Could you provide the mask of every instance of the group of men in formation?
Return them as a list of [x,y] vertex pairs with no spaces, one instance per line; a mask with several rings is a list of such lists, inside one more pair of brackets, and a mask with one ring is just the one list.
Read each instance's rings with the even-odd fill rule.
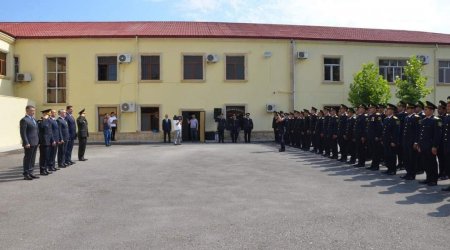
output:
[[[382,173],[395,176],[398,170],[406,170],[406,174],[400,177],[406,180],[415,180],[417,174],[426,173],[426,179],[419,182],[431,186],[436,186],[439,180],[447,180],[450,176],[450,96],[446,101],[439,101],[439,107],[430,102],[407,103],[401,100],[397,105],[390,104],[384,105],[360,105],[356,108],[349,108],[343,104],[338,107],[327,107],[319,111],[313,106],[311,110],[295,111],[289,113],[275,112],[272,125],[275,135],[275,140],[281,143],[280,152],[285,151],[285,144],[347,163],[359,168],[365,167],[367,159],[372,161],[368,169],[378,171],[382,162],[388,169]],[[442,191],[450,191],[450,187],[445,187]],[[437,108],[438,115],[434,116]]]
[[38,147],[40,152],[39,161],[40,175],[45,176],[76,163],[72,161],[72,152],[75,140],[78,138],[79,142],[78,157],[79,161],[87,161],[84,157],[87,141],[89,134],[87,121],[85,117],[85,108],[79,112],[79,117],[75,120],[72,114],[73,110],[73,106],[68,106],[64,109],[57,111],[50,109],[43,110],[41,119],[35,120],[35,106],[28,105],[26,108],[26,115],[20,121],[20,133],[25,154],[23,160],[23,175],[25,180],[32,180],[40,177],[33,174]]
[[233,113],[231,117],[227,120],[224,115],[225,114],[220,114],[216,119],[217,124],[218,138],[219,143],[224,143],[224,131],[229,129],[231,138],[233,143],[237,143],[238,138],[240,130],[244,130],[244,139],[245,143],[251,143],[251,133],[254,126],[253,121],[250,117],[250,113],[246,113],[244,117],[237,117],[237,115]]

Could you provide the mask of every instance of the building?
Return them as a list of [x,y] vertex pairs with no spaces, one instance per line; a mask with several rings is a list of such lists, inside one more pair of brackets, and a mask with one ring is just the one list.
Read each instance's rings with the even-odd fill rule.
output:
[[[395,76],[402,74],[402,67],[411,55],[421,55],[424,61],[428,84],[435,89],[428,99],[435,102],[450,96],[450,35],[410,31],[262,24],[192,22],[68,22],[26,23],[0,22],[0,59],[3,71],[0,77],[0,93],[36,103],[38,110],[45,108],[63,109],[68,104],[73,105],[76,111],[86,107],[92,139],[101,138],[101,119],[104,113],[115,111],[119,119],[119,139],[146,141],[159,141],[163,133],[158,133],[161,120],[165,114],[188,117],[193,114],[200,118],[201,140],[209,137],[209,132],[215,132],[214,110],[228,114],[249,112],[255,122],[255,137],[262,139],[270,137],[272,115],[268,106],[282,111],[347,103],[348,90],[354,74],[360,70],[362,64],[372,62],[379,65],[381,74],[392,82]],[[13,119],[14,126],[18,129],[18,120]],[[1,130],[3,134],[12,132],[8,130]]]

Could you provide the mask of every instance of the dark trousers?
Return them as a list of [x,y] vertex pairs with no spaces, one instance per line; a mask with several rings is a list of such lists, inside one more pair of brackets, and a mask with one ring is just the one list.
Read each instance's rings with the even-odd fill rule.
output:
[[397,169],[396,164],[396,158],[397,152],[398,152],[396,147],[393,147],[389,144],[391,143],[387,143],[383,145],[384,153],[384,158],[385,164],[389,172],[391,172],[395,173]]
[[198,134],[197,128],[190,128],[191,137],[191,141],[197,141],[197,136],[198,138],[197,134]]
[[371,153],[372,162],[371,167],[375,168],[379,168],[380,163],[383,155],[383,145],[382,145],[380,140],[377,141],[373,139],[374,140],[369,140],[369,149]]
[[250,143],[251,135],[251,130],[244,130],[244,138],[246,143]]
[[445,157],[444,160],[445,171],[447,174],[447,176],[450,176],[450,156],[450,152],[446,152],[444,151],[447,156],[449,156],[449,157]]
[[302,144],[302,149],[306,150],[310,150],[309,149],[311,146],[311,135],[307,132],[305,132],[303,146]]
[[280,151],[285,151],[285,142],[284,137],[285,139],[284,132],[280,132],[279,136],[280,140]]
[[168,137],[168,141],[170,144],[171,140],[171,132],[169,131],[164,131],[164,142],[166,142],[166,136]]
[[72,152],[74,144],[74,140],[69,140],[67,141],[66,150],[65,159],[65,163],[68,163],[72,162],[71,157],[72,156]]
[[330,145],[331,145],[330,143],[331,139],[328,135],[324,135],[324,146],[325,156],[329,156],[330,154]]
[[317,145],[316,144],[317,148],[317,152],[320,154],[323,154],[324,148],[324,136],[322,136],[319,134],[316,135]]
[[87,137],[80,137],[79,140],[78,157],[79,160],[84,159],[85,150],[86,150],[87,141]]
[[46,170],[49,164],[50,159],[51,147],[53,146],[45,145],[40,145],[39,148],[39,152],[40,154],[39,159],[39,163],[40,171],[42,172]]
[[406,167],[404,165],[404,151],[402,147],[404,146],[400,145],[397,148],[397,152],[398,164],[398,168],[402,168]]
[[356,153],[358,161],[358,165],[360,166],[364,166],[367,156],[367,146],[365,141],[364,144],[361,140],[361,138],[356,138]]
[[50,147],[50,157],[49,164],[48,166],[52,168],[56,167],[55,166],[56,157],[58,149],[58,145],[57,144],[55,145]]
[[426,175],[426,180],[429,182],[437,182],[438,180],[438,169],[436,156],[432,154],[431,149],[427,149],[429,150],[423,150],[420,154],[420,165],[425,169]]
[[437,155],[439,166],[439,177],[449,176],[448,175],[450,174],[446,171],[445,162],[445,156],[443,148],[443,146],[441,145],[438,150],[438,155]]
[[[116,140],[115,137],[116,132],[117,128],[118,127],[111,127],[111,140],[114,141]],[[170,143],[170,138],[169,141]]]
[[347,148],[348,141],[343,138],[343,136],[339,136],[338,139],[339,151],[341,155],[341,159],[345,159],[346,160],[348,155]]
[[23,175],[33,174],[34,167],[35,163],[38,146],[32,146],[29,148],[24,148],[23,168]]
[[333,159],[338,157],[338,147],[337,138],[333,138],[333,137],[332,135],[329,139],[329,144],[330,150],[332,154]]
[[230,133],[231,138],[233,143],[237,143],[237,139],[239,134],[239,131],[235,130],[231,130]]
[[275,142],[279,142],[280,140],[280,136],[278,130],[274,128],[273,130],[274,132],[274,138]]
[[350,154],[350,162],[356,162],[356,141],[353,139],[348,139],[346,143],[346,154],[347,152],[346,158],[348,154],[349,156]]
[[65,153],[67,150],[67,143],[65,142],[63,143],[58,145],[58,153],[57,151],[58,158],[57,156],[58,162],[58,166],[60,166],[66,163],[65,158]]
[[407,173],[408,176],[413,177],[415,178],[417,170],[418,160],[419,159],[417,151],[413,149],[413,144],[408,145],[403,143],[402,148],[403,154],[403,164]]
[[218,135],[219,143],[224,143],[224,129],[219,129],[218,131]]

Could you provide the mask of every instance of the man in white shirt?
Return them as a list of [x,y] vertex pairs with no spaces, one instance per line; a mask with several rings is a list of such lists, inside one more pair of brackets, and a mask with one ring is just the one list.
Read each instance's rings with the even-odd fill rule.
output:
[[174,145],[179,145],[181,144],[182,134],[182,116],[179,116],[176,120],[174,116],[174,129],[176,133],[174,141]]
[[115,135],[117,128],[117,118],[115,112],[111,112],[110,115],[109,121],[108,123],[110,124],[111,128],[111,141],[116,141],[115,136]]

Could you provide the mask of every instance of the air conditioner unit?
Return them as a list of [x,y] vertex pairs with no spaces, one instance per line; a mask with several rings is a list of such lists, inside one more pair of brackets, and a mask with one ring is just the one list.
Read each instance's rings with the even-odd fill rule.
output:
[[430,57],[426,55],[419,55],[415,56],[422,62],[422,64],[426,65],[429,64],[430,60]]
[[16,76],[16,81],[19,82],[30,82],[32,80],[31,75],[30,73],[17,73]]
[[131,61],[131,54],[119,54],[117,58],[119,63],[130,63]]
[[302,51],[298,51],[297,54],[297,59],[307,59],[309,55],[308,56],[308,52]]
[[219,59],[218,55],[214,54],[208,54],[206,57],[206,61],[209,63],[215,63],[219,61]]
[[276,105],[274,104],[266,104],[266,111],[268,112],[272,112],[276,111]]
[[131,102],[125,102],[120,105],[121,111],[122,112],[135,112],[135,103]]

